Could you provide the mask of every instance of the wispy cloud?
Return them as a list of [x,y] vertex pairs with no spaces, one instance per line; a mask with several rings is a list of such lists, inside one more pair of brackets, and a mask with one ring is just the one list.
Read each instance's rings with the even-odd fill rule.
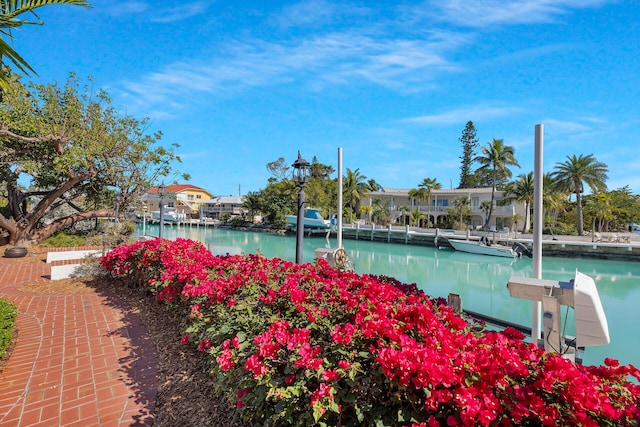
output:
[[439,12],[435,16],[442,20],[466,27],[485,27],[497,24],[513,25],[533,23],[545,23],[552,22],[576,9],[595,7],[608,3],[608,0],[583,0],[579,1],[573,0],[451,0],[445,1],[433,0],[428,2],[428,8],[423,9],[422,13],[434,16],[429,9],[433,8]]
[[369,14],[369,9],[363,7],[352,5],[346,2],[335,3],[325,0],[306,0],[295,4],[285,6],[273,20],[279,26],[284,28],[297,27],[312,27],[323,26],[347,19],[365,16]]
[[101,10],[108,14],[112,16],[124,16],[126,17],[132,15],[143,13],[149,10],[149,6],[146,2],[142,1],[121,1],[119,2],[105,1],[104,4],[99,4]]
[[440,33],[434,33],[423,39],[378,39],[353,32],[327,34],[295,41],[267,42],[256,40],[249,42],[237,42],[221,46],[216,50],[225,53],[210,61],[179,62],[171,64],[156,72],[145,75],[140,80],[126,82],[122,85],[131,97],[144,104],[157,104],[167,100],[188,99],[193,92],[227,92],[241,90],[245,88],[280,84],[291,82],[314,89],[328,85],[362,84],[366,83],[380,85],[396,90],[418,90],[440,73],[456,71],[458,66],[447,59],[448,50],[457,48],[467,40],[454,34],[448,37]]
[[580,132],[581,133],[589,131],[590,127],[582,123],[574,121],[565,121],[548,118],[542,121],[546,129],[548,128],[553,130],[554,133],[562,135],[563,134],[568,134]]
[[135,0],[131,1],[122,1],[114,2],[110,0],[104,3],[104,5],[100,4],[100,8],[106,13],[112,16],[121,17],[127,17],[133,15],[138,15],[145,14],[151,22],[166,23],[180,21],[205,12],[208,7],[208,2],[202,1],[197,1],[186,3],[181,3],[174,7],[157,7],[154,3],[153,7],[148,2]]
[[477,105],[459,108],[436,114],[408,118],[403,120],[403,122],[410,123],[436,125],[448,125],[460,123],[466,123],[472,116],[475,121],[488,119],[492,119],[511,116],[515,114],[521,114],[524,110],[518,107],[508,106]]
[[167,23],[184,20],[197,15],[202,14],[208,9],[208,3],[203,1],[198,1],[194,2],[188,2],[182,3],[178,6],[172,8],[160,9],[151,16],[152,22]]

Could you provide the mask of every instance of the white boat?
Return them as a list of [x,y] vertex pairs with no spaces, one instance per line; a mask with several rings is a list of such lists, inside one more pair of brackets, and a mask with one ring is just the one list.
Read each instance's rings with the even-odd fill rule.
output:
[[[306,208],[305,211],[303,224],[305,229],[330,229],[331,225],[331,221],[324,219],[317,208]],[[297,215],[286,215],[286,219],[290,227],[295,228],[297,225]]]
[[[165,208],[163,211],[163,219],[165,223],[175,223],[184,222],[186,218],[185,214],[178,213],[175,209],[170,209]],[[150,211],[153,220],[159,222],[160,220],[160,210],[156,211]]]
[[479,241],[466,241],[454,239],[448,239],[449,244],[457,251],[466,252],[476,254],[486,255],[510,258],[516,258],[524,254],[529,256],[530,252],[525,246],[516,242],[512,247],[491,243],[487,237],[483,236]]

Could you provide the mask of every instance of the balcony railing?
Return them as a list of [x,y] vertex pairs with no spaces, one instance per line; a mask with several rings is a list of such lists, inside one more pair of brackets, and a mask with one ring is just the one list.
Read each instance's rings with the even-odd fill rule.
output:
[[[425,206],[420,206],[420,212],[426,214],[447,214],[449,209],[455,207],[451,206],[433,206],[429,207]],[[513,205],[508,205],[506,206],[494,206],[493,211],[493,216],[507,216],[509,217],[513,215],[514,209]],[[478,207],[472,207],[471,210],[473,214],[478,214],[485,215],[484,211]],[[398,213],[400,211],[396,207],[392,207],[390,211]],[[417,205],[416,207],[413,209],[417,209]]]

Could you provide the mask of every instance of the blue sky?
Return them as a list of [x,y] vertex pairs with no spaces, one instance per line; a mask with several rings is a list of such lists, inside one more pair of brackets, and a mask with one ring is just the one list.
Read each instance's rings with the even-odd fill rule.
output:
[[14,46],[38,72],[37,81],[63,83],[71,70],[107,90],[120,110],[140,118],[152,118],[152,129],[164,132],[163,144],[180,143],[181,171],[191,173],[191,183],[218,195],[235,195],[264,188],[269,176],[266,164],[283,156],[290,165],[300,149],[303,158],[337,166],[337,148],[343,147],[343,165],[392,188],[414,188],[425,178],[435,178],[446,188],[458,186],[462,149],[459,139],[467,121],[473,121],[482,147],[495,137],[514,147],[522,169],[513,169],[514,176],[534,170],[534,125],[541,123],[545,126],[544,167],[546,173],[569,155],[591,154],[609,166],[609,190],[629,185],[635,193],[640,193],[640,4],[635,0],[530,0],[324,1],[266,1],[92,0],[92,9],[64,5],[44,7],[39,13],[46,25],[16,30]]

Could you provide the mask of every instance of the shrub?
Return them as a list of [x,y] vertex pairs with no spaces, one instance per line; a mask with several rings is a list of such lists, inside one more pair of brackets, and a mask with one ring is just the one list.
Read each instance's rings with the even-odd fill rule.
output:
[[237,408],[237,416],[259,425],[383,425],[442,426],[509,425],[638,425],[640,388],[630,377],[640,380],[640,373],[634,366],[621,366],[614,360],[606,359],[606,366],[595,367],[581,366],[524,342],[522,334],[510,328],[502,332],[482,332],[455,314],[439,300],[432,300],[413,285],[405,285],[390,277],[338,272],[321,259],[315,264],[298,265],[279,259],[267,259],[258,255],[212,256],[200,243],[179,239],[173,242],[157,240],[119,247],[102,258],[101,264],[116,277],[122,277],[154,293],[159,300],[167,302],[186,320],[182,344],[195,346],[207,354],[211,374],[217,376],[217,393],[231,399]]
[[5,356],[8,348],[12,341],[13,335],[13,330],[17,315],[17,307],[12,303],[4,299],[0,299],[0,359]]
[[42,246],[53,247],[72,247],[83,246],[85,243],[86,236],[77,234],[69,234],[61,231],[53,235],[42,242]]

